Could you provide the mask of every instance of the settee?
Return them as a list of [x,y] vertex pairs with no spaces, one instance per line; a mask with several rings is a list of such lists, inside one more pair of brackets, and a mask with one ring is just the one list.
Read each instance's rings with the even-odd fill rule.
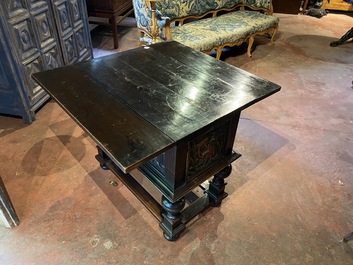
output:
[[[278,28],[279,20],[273,13],[272,0],[158,0],[154,1],[146,0],[133,0],[134,11],[139,33],[140,44],[153,42],[153,27],[158,23],[159,33],[159,37],[166,41],[171,40],[177,41],[198,51],[209,53],[215,50],[217,59],[221,57],[222,49],[227,46],[230,47],[241,44],[248,41],[247,55],[251,58],[252,47],[255,36],[269,34],[272,44]],[[151,9],[151,1],[153,5]],[[152,8],[155,12],[151,11]]]

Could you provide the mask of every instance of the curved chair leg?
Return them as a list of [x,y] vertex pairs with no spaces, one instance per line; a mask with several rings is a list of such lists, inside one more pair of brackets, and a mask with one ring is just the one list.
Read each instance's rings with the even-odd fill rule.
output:
[[221,56],[222,50],[222,48],[217,48],[216,51],[216,59],[219,60]]
[[278,25],[273,29],[273,33],[271,39],[271,43],[274,44],[274,38],[278,30]]
[[252,35],[251,37],[250,35],[249,42],[247,50],[247,54],[250,59],[252,57],[251,52],[252,47],[254,40],[254,36]]

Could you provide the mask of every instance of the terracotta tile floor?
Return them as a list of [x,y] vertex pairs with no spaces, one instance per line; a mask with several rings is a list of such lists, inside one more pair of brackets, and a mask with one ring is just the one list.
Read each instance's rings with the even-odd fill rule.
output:
[[[101,170],[94,157],[96,151],[94,142],[51,100],[37,114],[37,120],[31,125],[24,124],[21,119],[0,116],[0,172],[21,222],[15,229],[0,228],[0,265],[51,264],[219,264],[266,264],[270,265],[293,264],[317,264],[338,265],[353,264],[353,242],[345,243],[339,242],[342,237],[353,230],[353,42],[333,48],[328,43],[339,38],[353,26],[353,18],[347,15],[332,13],[320,19],[309,16],[278,14],[281,20],[275,45],[271,45],[265,37],[256,37],[252,59],[247,58],[244,45],[230,49],[221,58],[229,63],[281,85],[282,91],[243,112],[234,149],[243,155],[234,165],[226,188],[229,194],[220,208],[212,209],[189,226],[187,231],[177,242],[171,243],[164,239],[156,221],[131,193],[109,172]],[[136,47],[137,34],[132,18],[119,25],[120,48],[114,51],[111,37],[102,29],[92,30],[95,57]],[[110,185],[110,181],[117,181],[117,186]]]

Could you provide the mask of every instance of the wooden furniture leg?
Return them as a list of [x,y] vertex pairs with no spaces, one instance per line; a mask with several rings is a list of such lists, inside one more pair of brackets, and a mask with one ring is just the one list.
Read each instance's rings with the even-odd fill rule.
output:
[[163,219],[161,223],[160,221],[160,226],[163,231],[163,234],[165,238],[169,241],[174,241],[178,239],[180,235],[185,229],[185,224],[183,223],[182,216],[181,212],[185,205],[185,199],[183,198],[173,203],[168,200],[165,196],[162,196],[162,206],[165,211],[166,212],[162,213]]
[[6,227],[11,228],[19,225],[19,220],[14,209],[1,177],[0,178],[0,223],[4,225]]
[[209,190],[208,188],[207,192],[210,198],[210,202],[212,206],[220,206],[221,203],[224,198],[228,195],[225,191],[226,182],[223,180],[230,175],[232,170],[232,167],[233,166],[229,165],[222,170],[213,176],[215,177],[210,181],[209,186]]
[[101,25],[108,26],[112,28],[113,41],[115,50],[119,47],[118,40],[118,35],[117,24],[132,13],[133,9],[131,0],[129,1],[126,0],[127,5],[123,5],[120,9],[115,9],[113,4],[111,4],[116,2],[111,0],[113,2],[107,1],[97,1],[91,0],[93,1],[87,0],[88,17],[104,18],[104,21],[100,20],[90,19],[89,22],[91,24],[96,24]]
[[117,21],[115,13],[110,20],[112,28],[113,39],[114,45],[114,49],[117,49],[119,45],[118,44],[118,40],[117,25]]
[[353,240],[353,232],[345,236],[344,237],[342,241],[346,243],[347,242],[351,240]]
[[341,37],[338,41],[334,41],[330,43],[331,48],[332,47],[335,47],[342,44],[346,41],[350,39],[351,38],[353,38],[353,26],[348,32]]

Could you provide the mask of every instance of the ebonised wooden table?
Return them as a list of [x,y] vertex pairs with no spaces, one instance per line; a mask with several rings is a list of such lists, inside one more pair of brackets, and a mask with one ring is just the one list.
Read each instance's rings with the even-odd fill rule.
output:
[[[83,129],[97,143],[98,153],[96,157],[103,169],[110,169],[140,200],[159,221],[166,240],[176,240],[185,229],[186,224],[202,211],[210,206],[218,206],[227,194],[225,190],[225,179],[231,172],[231,163],[241,156],[232,150],[241,111],[255,103],[279,91],[280,86],[175,42],[163,42],[68,66],[34,74],[34,78],[51,96]],[[129,173],[134,169],[138,169],[161,193],[161,202],[156,201],[138,181]],[[184,198],[194,189],[212,178],[202,196],[186,207]]]

